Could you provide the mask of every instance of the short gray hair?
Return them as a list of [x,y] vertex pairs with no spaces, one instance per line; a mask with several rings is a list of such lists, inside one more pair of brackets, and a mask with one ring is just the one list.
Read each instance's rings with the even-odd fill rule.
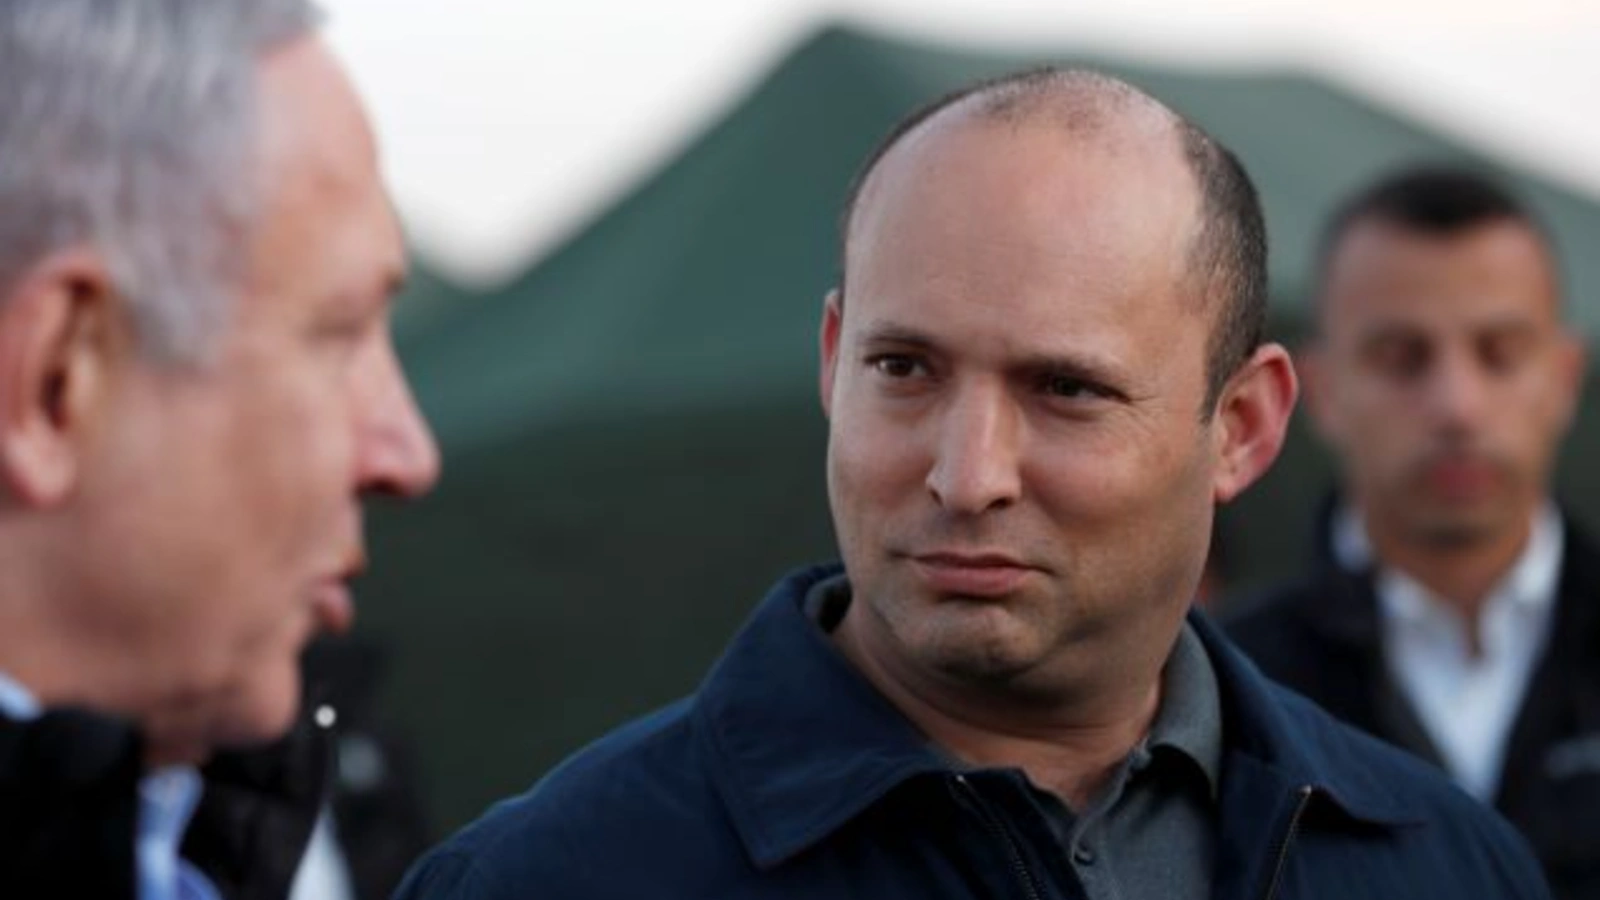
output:
[[260,193],[254,160],[256,67],[263,52],[315,29],[321,14],[308,0],[0,0],[0,298],[32,266],[52,252],[75,246],[91,246],[106,259],[114,287],[125,298],[143,350],[168,361],[198,361],[227,318],[244,268],[243,241]]

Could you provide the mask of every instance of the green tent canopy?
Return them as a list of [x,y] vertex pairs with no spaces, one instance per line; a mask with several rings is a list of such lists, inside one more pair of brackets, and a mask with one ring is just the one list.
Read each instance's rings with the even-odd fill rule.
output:
[[[1044,62],[1089,65],[1121,76],[1175,106],[1234,148],[1259,183],[1272,232],[1275,328],[1294,331],[1315,234],[1335,201],[1390,166],[1422,159],[1490,164],[1469,150],[1313,78],[1291,73],[1182,71],[1066,54],[990,54],[909,43],[845,28],[826,28],[804,41],[733,109],[635,190],[514,282],[474,296],[427,277],[417,288],[419,306],[398,321],[402,355],[446,454],[445,478],[424,504],[373,511],[374,572],[361,586],[363,626],[386,639],[393,654],[388,707],[420,742],[440,827],[456,826],[496,797],[522,789],[565,754],[624,719],[690,690],[763,589],[788,566],[833,554],[822,477],[826,430],[816,401],[816,329],[821,300],[836,275],[837,212],[854,169],[896,120],[913,108],[973,79]],[[1300,557],[1310,507],[1327,486],[1328,463],[1300,428],[1268,480],[1224,514],[1232,562],[1246,581],[1278,573]],[[1534,178],[1507,172],[1563,242],[1574,318],[1589,332],[1600,329],[1600,257],[1585,252],[1600,239],[1600,205]],[[1571,464],[1562,473],[1575,499],[1594,507],[1600,496]],[[1589,414],[1568,455],[1580,460],[1600,446]]]

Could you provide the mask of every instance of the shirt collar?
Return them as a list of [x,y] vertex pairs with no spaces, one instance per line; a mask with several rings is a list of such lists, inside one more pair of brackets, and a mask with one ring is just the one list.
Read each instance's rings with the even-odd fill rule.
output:
[[36,698],[22,685],[2,672],[0,672],[0,713],[15,719],[24,720],[36,718],[42,713]]
[[1564,553],[1565,535],[1561,516],[1553,504],[1546,504],[1535,518],[1526,550],[1508,577],[1505,586],[1509,596],[1514,604],[1536,611],[1547,610],[1553,606],[1558,592],[1561,564]]
[[182,897],[179,886],[184,864],[179,856],[182,840],[203,792],[202,778],[192,766],[173,766],[148,772],[140,781],[136,851],[141,900]]
[[1361,572],[1371,567],[1374,554],[1364,525],[1354,509],[1346,505],[1340,505],[1334,512],[1331,527],[1331,540],[1334,557],[1341,568],[1351,572]]
[[1220,781],[1224,741],[1223,737],[1220,697],[1214,670],[1204,647],[1191,625],[1185,622],[1163,671],[1161,703],[1144,744],[1148,748],[1169,748],[1192,760],[1206,778],[1211,796],[1215,798]]

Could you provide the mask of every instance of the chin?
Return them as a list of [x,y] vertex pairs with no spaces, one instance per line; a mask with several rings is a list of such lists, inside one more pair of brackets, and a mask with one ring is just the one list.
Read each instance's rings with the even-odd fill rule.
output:
[[962,647],[958,648],[945,648],[931,660],[934,666],[952,680],[974,686],[1000,687],[1010,684],[1027,672],[1031,667],[1031,661],[1022,659],[1013,654],[1000,652],[988,647]]
[[974,684],[1000,684],[1009,682],[1032,669],[1041,657],[1040,641],[1018,622],[1008,621],[1000,610],[989,610],[979,614],[964,616],[965,621],[951,622],[937,634],[924,636],[920,653],[925,663],[955,679]]
[[1492,539],[1504,530],[1509,518],[1498,508],[1474,508],[1441,510],[1437,509],[1429,510],[1430,515],[1420,517],[1413,530],[1428,544],[1439,547],[1467,547]]
[[245,748],[273,742],[286,734],[293,726],[300,707],[301,688],[298,667],[294,666],[288,674],[269,678],[263,674],[230,697],[226,707],[220,711],[217,745],[219,749]]

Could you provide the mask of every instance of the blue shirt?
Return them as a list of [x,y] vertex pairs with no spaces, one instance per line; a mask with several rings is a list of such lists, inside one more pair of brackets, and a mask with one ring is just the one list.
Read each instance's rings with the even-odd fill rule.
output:
[[[220,900],[220,896],[206,878],[178,854],[182,838],[203,791],[202,779],[192,766],[173,766],[149,772],[141,781],[135,851],[139,900]],[[35,697],[18,682],[0,672],[0,713],[19,720],[36,719],[42,711]]]

